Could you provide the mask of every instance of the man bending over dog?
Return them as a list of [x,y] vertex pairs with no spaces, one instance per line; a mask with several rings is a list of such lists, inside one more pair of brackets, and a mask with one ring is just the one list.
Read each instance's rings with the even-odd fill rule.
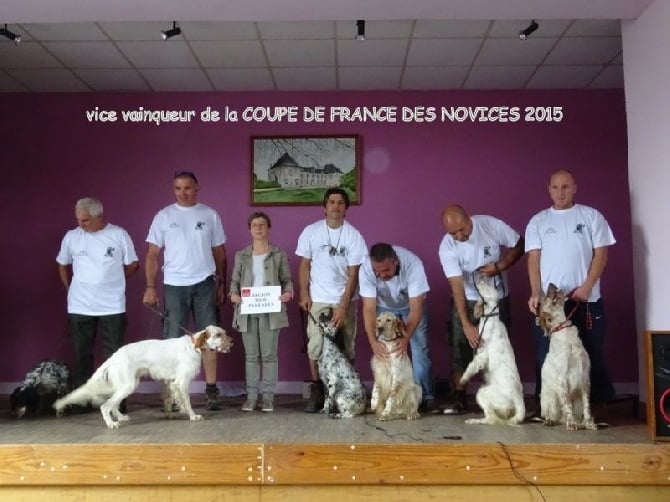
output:
[[414,378],[422,387],[422,399],[420,411],[430,412],[436,410],[431,373],[431,362],[428,341],[428,323],[425,302],[429,287],[423,265],[419,257],[405,248],[384,243],[377,243],[371,247],[369,257],[360,268],[359,275],[360,295],[363,299],[363,314],[366,333],[374,354],[381,357],[389,357],[385,345],[377,340],[377,330],[376,323],[377,315],[382,312],[392,312],[405,323],[405,335],[398,340],[398,351],[407,353],[407,345],[411,345],[411,354]]
[[[444,414],[459,414],[467,410],[465,387],[459,383],[463,373],[472,359],[480,340],[478,325],[474,318],[474,309],[479,296],[474,280],[474,273],[478,272],[490,277],[500,277],[496,281],[499,297],[498,305],[500,318],[510,332],[511,320],[506,271],[511,266],[524,254],[524,239],[513,229],[503,221],[488,215],[477,215],[470,217],[461,205],[450,205],[443,211],[442,220],[447,232],[439,246],[439,257],[452,292],[452,303],[449,339],[452,350],[452,380],[454,388],[451,398],[444,410]],[[503,254],[500,250],[503,246],[509,249]]]
[[[357,303],[358,270],[367,253],[365,241],[359,231],[343,219],[350,203],[348,193],[342,188],[330,188],[325,193],[323,200],[325,218],[307,226],[299,236],[296,253],[301,259],[299,267],[300,308],[311,313],[310,319],[319,319],[321,314],[332,309],[332,322],[336,328],[342,331],[344,338],[344,352],[349,360],[353,361],[355,353],[354,344],[356,333],[357,317],[356,313]],[[319,376],[317,363],[323,346],[323,336],[318,325],[310,320],[307,324],[308,345],[307,349],[311,374],[310,397],[304,410],[309,413],[320,412],[324,403],[324,388]]]

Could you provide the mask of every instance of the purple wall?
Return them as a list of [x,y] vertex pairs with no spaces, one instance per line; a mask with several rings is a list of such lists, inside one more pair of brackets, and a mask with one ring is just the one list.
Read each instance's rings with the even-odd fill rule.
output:
[[[249,242],[245,219],[249,215],[250,135],[360,134],[363,150],[362,205],[349,208],[348,219],[363,233],[369,245],[381,240],[406,246],[423,258],[432,290],[430,302],[431,338],[435,376],[447,377],[449,370],[445,332],[449,291],[436,254],[443,232],[439,213],[447,203],[460,202],[473,214],[486,213],[498,216],[522,233],[530,216],[551,203],[545,188],[551,171],[564,167],[575,171],[579,186],[577,201],[597,207],[607,217],[618,241],[612,250],[602,286],[609,317],[608,359],[615,382],[637,382],[637,374],[624,96],[622,91],[528,91],[520,92],[439,92],[160,94],[6,94],[0,97],[2,156],[4,170],[2,223],[6,240],[0,251],[5,268],[0,306],[6,340],[0,382],[18,381],[40,357],[72,359],[65,314],[65,293],[57,278],[55,258],[64,231],[75,226],[73,204],[81,196],[92,195],[102,199],[108,220],[129,230],[143,265],[147,229],[156,210],[172,202],[171,179],[175,170],[195,170],[201,182],[201,201],[220,211],[228,238],[228,258]],[[564,119],[559,123],[516,122],[350,123],[201,123],[155,125],[87,122],[86,109],[130,110],[141,106],[154,109],[193,110],[283,105],[288,106],[518,106],[563,106]],[[529,328],[532,320],[525,306],[529,293],[524,259],[510,271],[514,316],[513,340],[523,381],[533,381],[533,343]],[[299,232],[307,224],[323,217],[320,207],[265,207],[273,219],[273,242],[289,251],[296,282],[298,261],[293,253]],[[299,381],[308,376],[296,303],[290,306],[292,326],[282,332],[280,346],[280,381]],[[141,305],[144,280],[142,271],[128,283],[129,341],[159,336],[159,320]],[[219,380],[243,379],[243,348],[240,339],[231,355],[221,358]],[[360,331],[357,366],[368,379],[369,347]],[[230,305],[224,306],[224,327],[230,327]]]

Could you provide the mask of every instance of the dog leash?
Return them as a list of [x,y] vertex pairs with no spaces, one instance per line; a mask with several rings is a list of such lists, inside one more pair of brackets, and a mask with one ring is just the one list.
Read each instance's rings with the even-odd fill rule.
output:
[[165,312],[160,311],[151,305],[147,304],[144,304],[146,307],[157,315],[164,321],[166,321],[174,325],[186,334],[191,336],[194,334],[188,330],[175,321],[169,318]]

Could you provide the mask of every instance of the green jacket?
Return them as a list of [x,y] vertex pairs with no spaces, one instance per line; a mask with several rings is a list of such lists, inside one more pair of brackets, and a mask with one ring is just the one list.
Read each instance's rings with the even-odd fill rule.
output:
[[[286,252],[270,244],[264,264],[265,268],[265,278],[264,285],[269,286],[281,285],[281,293],[294,290],[288,259]],[[252,286],[252,247],[251,245],[235,253],[234,265],[229,293],[240,295],[241,288]],[[281,312],[269,313],[270,329],[275,330],[288,326],[288,318],[285,304],[283,302]],[[248,315],[239,314],[240,305],[236,304],[234,308],[233,328],[241,332],[247,332],[247,321]]]

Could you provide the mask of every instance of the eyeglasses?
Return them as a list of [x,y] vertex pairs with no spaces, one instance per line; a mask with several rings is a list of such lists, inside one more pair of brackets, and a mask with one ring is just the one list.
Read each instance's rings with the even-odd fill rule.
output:
[[193,172],[189,171],[175,171],[174,178],[174,179],[181,178],[189,178],[193,180],[196,184],[198,184],[198,180],[196,176]]

